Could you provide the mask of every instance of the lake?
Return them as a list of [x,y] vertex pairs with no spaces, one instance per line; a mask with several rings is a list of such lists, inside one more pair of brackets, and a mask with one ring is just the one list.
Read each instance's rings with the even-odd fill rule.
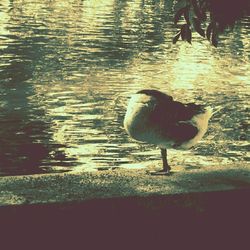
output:
[[187,102],[205,103],[219,111],[212,117],[207,134],[194,149],[187,151],[169,150],[169,160],[174,169],[198,169],[205,165],[227,165],[236,162],[244,163],[249,160],[249,138],[247,133],[249,128],[250,40],[250,17],[246,17],[236,24],[233,30],[226,30],[220,37],[218,48],[210,45],[208,41],[194,34],[192,45],[182,41],[172,45],[172,39],[178,30],[173,22],[174,9],[173,1],[113,0],[100,1],[96,0],[24,0],[1,0],[0,7],[0,169],[0,176],[73,171],[92,171],[121,168],[146,168],[150,166],[161,166],[159,149],[151,145],[137,142],[128,137],[123,128],[123,120],[128,99],[134,92],[144,88],[154,88],[172,95],[176,100]]

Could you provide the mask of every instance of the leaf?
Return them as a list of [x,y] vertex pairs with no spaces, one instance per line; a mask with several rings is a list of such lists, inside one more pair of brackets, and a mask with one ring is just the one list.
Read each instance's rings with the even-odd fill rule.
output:
[[183,24],[181,27],[181,34],[180,32],[182,40],[185,41],[189,42],[191,44],[192,37],[192,33],[189,25],[187,24]]
[[189,25],[188,27],[187,25],[186,30],[186,41],[190,43],[191,44],[192,37],[192,33]]
[[179,40],[181,33],[181,31],[180,31],[174,36],[173,40],[173,44],[177,44],[175,43]]
[[184,42],[186,39],[186,28],[187,24],[183,24],[181,27],[181,38]]
[[203,10],[201,10],[201,15],[200,19],[201,21],[205,21],[207,19],[206,12]]
[[191,0],[191,3],[193,7],[194,12],[197,18],[198,17],[200,19],[202,19],[202,14],[200,9],[197,3],[197,0]]
[[210,41],[212,31],[213,27],[213,23],[210,23],[207,28],[206,31],[206,36],[209,41]]
[[184,11],[184,17],[186,21],[187,24],[190,25],[190,21],[189,14],[190,9],[189,6],[186,6],[185,10]]
[[186,6],[182,8],[177,11],[174,17],[174,23],[177,24],[181,17],[182,16],[184,16],[185,20],[186,20],[187,24],[191,24],[190,23],[189,17],[190,5],[186,5]]
[[218,43],[218,27],[216,23],[215,22],[211,22],[208,26],[206,32],[206,36],[209,41],[210,41],[213,46],[217,47]]
[[214,28],[212,33],[211,40],[212,45],[216,47],[218,46],[218,35],[216,29]]
[[205,33],[204,29],[201,28],[201,23],[198,18],[194,17],[193,19],[193,23],[195,31],[203,37],[205,37]]
[[184,16],[184,14],[186,7],[182,7],[184,8],[179,9],[176,13],[174,17],[174,23],[177,24],[180,19],[183,14]]

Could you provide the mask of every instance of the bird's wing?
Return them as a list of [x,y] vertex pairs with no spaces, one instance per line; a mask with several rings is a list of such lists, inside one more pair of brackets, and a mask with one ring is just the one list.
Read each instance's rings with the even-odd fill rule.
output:
[[188,122],[185,122],[181,121],[174,124],[169,125],[166,131],[168,138],[172,139],[178,143],[181,143],[187,141],[191,139],[197,135],[198,131],[197,127]]
[[175,101],[173,105],[174,108],[173,109],[175,113],[175,117],[177,122],[182,122],[180,121],[187,122],[192,119],[194,115],[205,112],[204,111],[204,107],[203,105],[199,105],[192,103],[185,104],[178,102]]
[[156,100],[153,111],[150,117],[150,121],[159,128],[160,131],[163,131],[164,136],[174,141],[178,144],[187,141],[191,139],[197,135],[198,131],[197,127],[193,125],[190,121],[196,112],[195,108],[198,108],[198,105],[193,104],[191,105],[186,105],[182,103],[174,101],[167,102],[157,101]]
[[187,109],[185,105],[179,102],[172,101],[170,102],[159,102],[159,101],[155,103],[154,109],[151,115],[151,119],[155,124],[159,123],[162,127],[166,127],[169,125],[177,123],[181,121],[186,121],[191,119],[193,114]]

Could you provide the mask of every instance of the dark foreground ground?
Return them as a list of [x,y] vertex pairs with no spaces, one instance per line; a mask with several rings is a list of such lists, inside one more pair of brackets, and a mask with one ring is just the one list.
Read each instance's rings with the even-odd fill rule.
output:
[[250,249],[250,176],[249,167],[243,166],[231,167],[225,168],[216,167],[189,171],[178,171],[167,177],[155,177],[145,174],[145,171],[129,171],[119,170],[94,173],[62,174],[9,177],[1,177],[0,182],[0,234],[0,241],[1,249],[238,249]]

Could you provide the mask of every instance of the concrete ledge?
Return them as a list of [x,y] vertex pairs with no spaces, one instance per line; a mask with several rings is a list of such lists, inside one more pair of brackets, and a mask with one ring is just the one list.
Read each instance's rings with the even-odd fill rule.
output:
[[89,200],[84,202],[77,202],[8,206],[0,207],[1,235],[1,246],[12,247],[7,249],[33,249],[37,245],[36,249],[169,249],[248,249],[249,239],[249,216],[250,206],[249,201],[250,189],[238,189],[240,190],[217,191],[212,192],[166,195],[158,195],[143,197],[130,197]]
[[84,201],[94,199],[120,197],[139,196],[166,195],[183,193],[202,192],[240,189],[250,187],[250,165],[235,164],[230,166],[206,167],[201,169],[185,170],[176,168],[171,176],[152,176],[147,174],[145,170],[122,170],[104,171],[84,173],[73,173],[53,174],[21,176],[4,177],[0,178],[0,206],[10,205],[48,203],[76,201]]
[[0,208],[0,219],[1,247],[6,245],[12,249],[127,249],[199,249],[247,249],[249,234],[250,189],[249,166],[234,165],[225,167],[208,167],[201,170],[177,171],[170,176],[151,176],[146,174],[144,170],[119,170],[90,173],[75,173],[44,175],[6,177],[0,178],[0,190],[2,206]]

